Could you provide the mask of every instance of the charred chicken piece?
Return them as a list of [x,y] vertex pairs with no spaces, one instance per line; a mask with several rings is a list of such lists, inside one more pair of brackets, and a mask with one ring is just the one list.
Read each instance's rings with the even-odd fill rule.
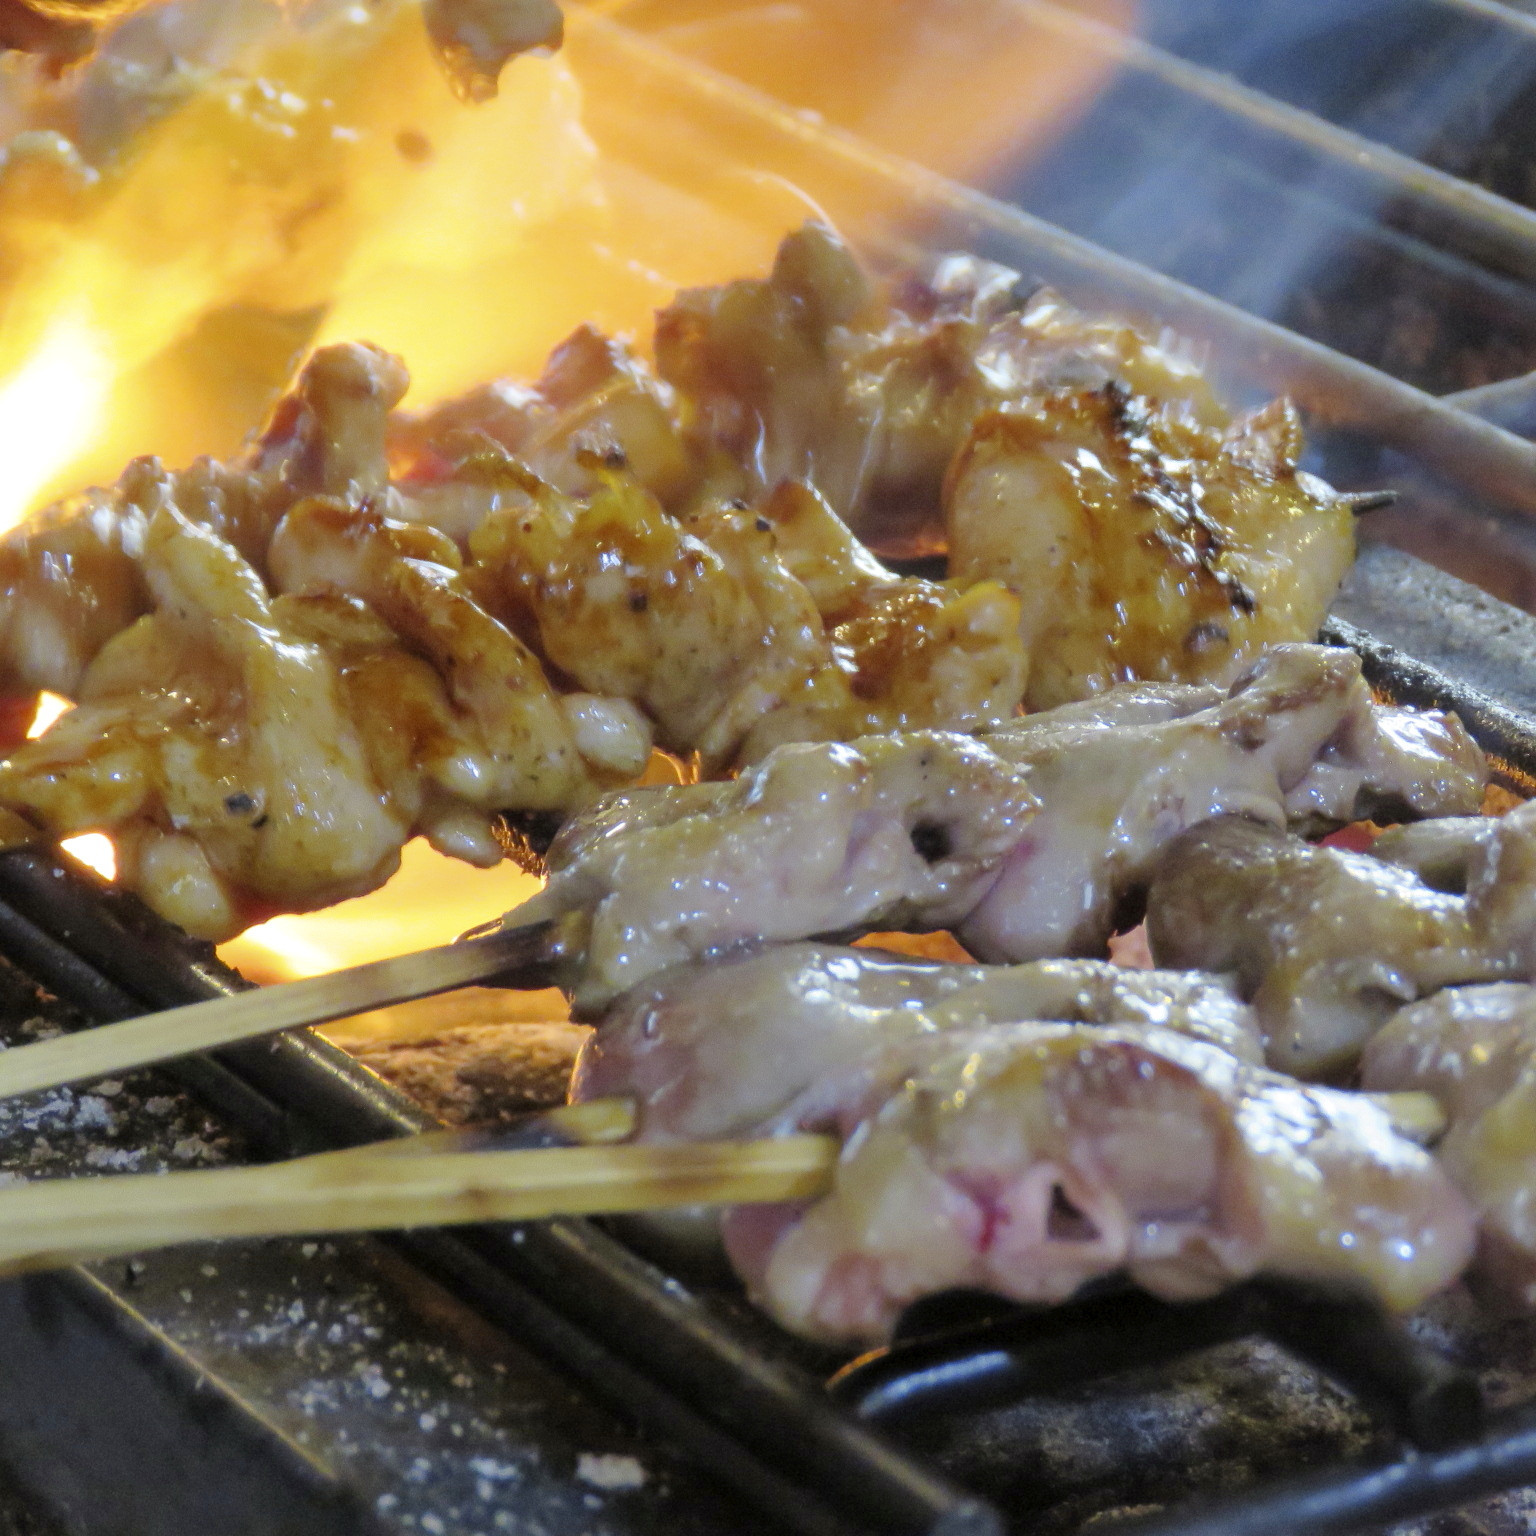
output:
[[879,1064],[898,1061],[894,1045],[991,1024],[1026,1020],[1156,1025],[1212,1043],[1257,1063],[1263,1055],[1253,1017],[1219,979],[1181,973],[1133,972],[1096,961],[1049,961],[1009,967],[918,962],[878,950],[801,943],[672,968],[618,999],[583,1046],[572,1084],[573,1100],[631,1096],[639,1103],[638,1136],[644,1140],[708,1139],[763,1134],[793,1126],[812,1098],[847,1096],[850,1082]]
[[1021,305],[1018,273],[963,255],[941,260],[930,280],[876,284],[832,230],[813,221],[783,241],[769,277],[683,292],[657,316],[657,370],[674,389],[708,487],[716,494],[756,500],[786,479],[812,484],[855,532],[893,546],[937,548],[942,537],[941,493],[951,462],[979,415],[989,409],[1064,387],[1096,388],[1121,379],[1136,392],[1179,403],[1198,419],[1222,419],[1199,373],[1122,324],[1085,319],[1044,293]]
[[962,924],[960,936],[970,951],[990,961],[1101,953],[1126,899],[1146,886],[1159,852],[1184,829],[1211,817],[1235,813],[1273,825],[1347,822],[1371,814],[1443,815],[1476,810],[1487,775],[1482,755],[1454,718],[1375,706],[1351,651],[1287,644],[1270,649],[1227,693],[1215,686],[1125,685],[1087,701],[1020,719],[985,736],[993,751],[1024,769],[1043,810],[1010,855],[996,884]]
[[1193,419],[1181,400],[1135,396],[1118,378],[1099,388],[1063,390],[979,417],[953,463],[945,495],[952,574],[963,580],[983,571],[1012,585],[1023,598],[1023,636],[1033,664],[1025,702],[1034,710],[1088,697],[1128,679],[1227,680],[1269,643],[1312,638],[1354,555],[1353,517],[1346,503],[1320,482],[1297,471],[1302,429],[1287,401],[1219,426]]
[[[1169,1299],[1201,1296],[1260,1271],[1365,1285],[1392,1307],[1408,1309],[1456,1279],[1472,1252],[1473,1221],[1469,1206],[1427,1153],[1395,1134],[1382,1111],[1357,1095],[1302,1085],[1168,1030],[1024,1023],[901,1042],[895,1064],[868,1068],[840,1105],[818,1101],[799,1123],[844,1134],[846,1146],[830,1193],[806,1207],[742,1207],[727,1214],[724,1231],[732,1259],[759,1301],[786,1327],[822,1339],[860,1343],[885,1337],[902,1308],[923,1295],[955,1287],[979,1288],[1027,1302],[1061,1301],[1092,1278],[1120,1271]],[[867,1086],[896,1081],[895,1094]]]
[[502,857],[490,823],[500,808],[576,805],[640,772],[649,753],[649,729],[627,702],[552,693],[535,657],[463,593],[450,540],[336,501],[313,498],[292,508],[270,548],[276,598],[233,546],[167,503],[148,521],[137,569],[154,608],[103,646],[78,684],[79,706],[42,737],[17,749],[0,767],[0,803],[26,812],[58,836],[104,829],[117,841],[122,877],[162,914],[198,937],[221,939],[277,911],[305,910],[373,889],[394,871],[403,842],[422,831],[442,850],[484,865]]
[[1536,1304],[1536,1217],[1531,1200],[1536,1186],[1536,986],[1505,983],[1448,989],[1399,1011],[1367,1044],[1361,1060],[1362,1085],[1370,1091],[1425,1090],[1438,1098],[1451,1123],[1435,1151],[1441,1163],[1477,1208],[1481,1216],[1480,1268],[1500,1287],[1528,1307]]
[[568,822],[551,847],[547,889],[506,916],[510,925],[574,916],[582,958],[571,980],[575,1006],[585,1017],[666,966],[699,958],[748,940],[789,940],[864,927],[946,928],[973,906],[1027,826],[1036,806],[1022,775],[971,738],[934,731],[865,738],[847,745],[793,744],[779,748],[731,783],[620,791]]
[[160,913],[200,937],[222,938],[277,909],[300,909],[362,893],[393,873],[409,823],[377,794],[332,661],[321,648],[284,632],[261,582],[231,546],[166,506],[147,523],[141,569],[157,608],[117,635],[96,656],[79,687],[80,706],[0,765],[0,801],[29,813],[59,835],[106,827],[114,833],[123,877]]
[[1165,852],[1149,894],[1147,924],[1153,955],[1159,964],[1231,972],[1258,1012],[1270,1064],[1310,1076],[1345,1071],[1373,1032],[1401,1005],[1450,984],[1536,976],[1536,811],[1533,804],[1498,820],[1469,873],[1464,896],[1433,889],[1409,870],[1370,856],[1307,844],[1267,827],[1233,817],[1210,822],[1183,835]]
[[383,495],[390,485],[383,440],[388,415],[406,389],[406,372],[397,359],[371,346],[343,344],[318,351],[302,371],[293,393],[284,398],[248,466],[228,466],[203,458],[184,471],[169,472],[155,459],[135,460],[111,490],[85,492],[0,539],[0,694],[27,694],[44,688],[76,698],[83,673],[102,646],[155,604],[143,567],[149,521],[164,507],[226,541],[258,576],[265,576],[268,545],[282,515],[304,495],[325,494],[358,499]]
[[565,674],[590,691],[632,698],[657,724],[660,744],[681,755],[699,754],[706,773],[758,757],[784,741],[846,739],[885,730],[935,727],[967,729],[1008,719],[1022,694],[1024,659],[1016,628],[1017,601],[997,583],[983,582],[963,591],[894,576],[862,549],[811,491],[783,485],[761,513],[727,507],[677,519],[628,474],[597,467],[598,490],[583,502],[568,497],[513,462],[481,461],[479,475],[502,484],[501,503],[470,536],[475,589]]

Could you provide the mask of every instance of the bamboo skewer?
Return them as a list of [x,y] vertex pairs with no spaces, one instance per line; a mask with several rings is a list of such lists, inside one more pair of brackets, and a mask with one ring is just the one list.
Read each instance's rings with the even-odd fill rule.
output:
[[681,1205],[773,1202],[813,1197],[827,1189],[840,1145],[830,1136],[795,1135],[747,1142],[604,1145],[475,1152],[445,1151],[396,1142],[257,1167],[41,1181],[0,1190],[0,1276],[125,1255],[183,1242],[627,1212]]
[[0,1099],[130,1070],[302,1026],[319,1024],[369,1009],[434,994],[515,972],[527,984],[547,984],[546,973],[560,952],[556,926],[547,923],[509,929],[320,976],[262,987],[0,1052]]

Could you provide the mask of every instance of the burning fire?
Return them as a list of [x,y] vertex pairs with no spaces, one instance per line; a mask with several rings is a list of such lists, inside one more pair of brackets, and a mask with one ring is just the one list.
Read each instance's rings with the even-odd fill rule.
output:
[[[676,289],[763,268],[782,234],[828,197],[754,161],[749,133],[738,144],[713,137],[713,119],[677,101],[684,87],[708,108],[724,91],[714,66],[792,100],[809,132],[823,118],[940,171],[964,174],[1050,130],[1099,78],[1100,64],[1063,58],[997,7],[983,28],[950,13],[940,47],[902,6],[877,25],[863,0],[821,0],[799,7],[725,6],[711,25],[687,23],[687,6],[647,3],[597,5],[571,14],[565,55],[516,60],[492,103],[461,105],[427,50],[412,0],[292,9],[260,1],[179,0],[122,24],[99,59],[55,85],[37,81],[34,117],[75,135],[99,169],[55,133],[22,134],[0,158],[0,227],[21,233],[0,256],[0,530],[67,489],[113,480],[127,459],[152,451],[173,462],[236,451],[312,344],[364,336],[406,357],[418,406],[498,375],[533,375],[551,346],[581,322],[644,335],[652,310]],[[413,846],[387,889],[316,915],[265,922],[225,948],[226,957],[259,980],[309,974],[446,939],[529,895],[532,880],[509,866],[479,873]],[[123,58],[144,72],[163,53],[174,61],[140,101],[121,88]],[[114,851],[94,834],[64,845],[110,878]],[[39,734],[69,703],[44,695],[30,733]],[[868,197],[824,210],[835,219],[872,216]],[[1095,15],[1123,20],[1124,0],[1091,0]],[[619,107],[596,127],[592,107]]]

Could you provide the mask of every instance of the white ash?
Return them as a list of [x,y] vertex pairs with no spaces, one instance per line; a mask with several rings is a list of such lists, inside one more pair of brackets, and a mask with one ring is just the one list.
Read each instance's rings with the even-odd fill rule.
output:
[[576,1474],[579,1480],[607,1490],[634,1489],[644,1486],[647,1480],[647,1471],[635,1456],[609,1453],[598,1454],[583,1452],[578,1459]]

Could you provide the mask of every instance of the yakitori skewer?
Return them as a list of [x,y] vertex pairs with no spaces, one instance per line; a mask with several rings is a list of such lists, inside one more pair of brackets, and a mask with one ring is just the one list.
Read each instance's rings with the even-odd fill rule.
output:
[[264,987],[14,1048],[0,1055],[0,1099],[114,1074],[302,1026],[315,1025],[364,1011],[473,984],[504,979],[530,988],[549,984],[551,968],[560,955],[560,940],[555,923],[542,923],[519,928],[501,929],[450,944],[306,979]]
[[42,1181],[0,1190],[0,1276],[135,1253],[175,1243],[225,1238],[354,1231],[649,1210],[683,1205],[770,1202],[815,1197],[827,1188],[839,1150],[834,1138],[797,1135],[745,1142],[598,1145],[494,1151],[444,1151],[434,1136],[254,1167]]

